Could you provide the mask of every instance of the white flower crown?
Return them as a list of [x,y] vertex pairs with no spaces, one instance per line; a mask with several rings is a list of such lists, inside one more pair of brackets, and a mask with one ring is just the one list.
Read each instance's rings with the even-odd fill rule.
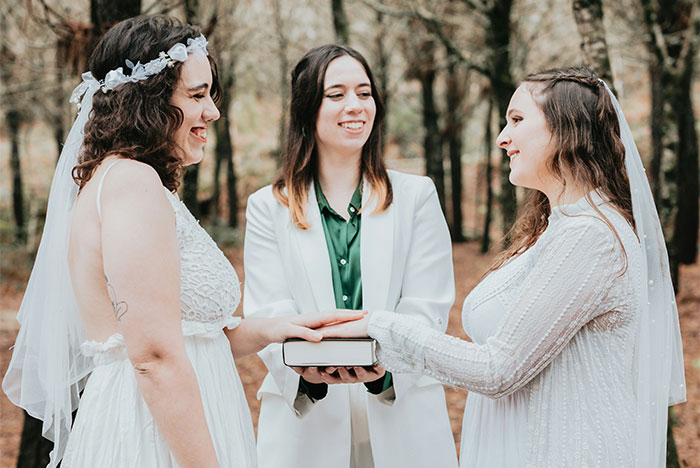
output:
[[126,66],[131,69],[130,75],[125,75],[122,67],[109,71],[105,76],[104,80],[96,80],[89,71],[82,74],[82,81],[74,90],[69,101],[78,104],[79,109],[82,97],[89,90],[101,89],[105,93],[124,83],[142,81],[161,72],[166,67],[172,68],[178,62],[183,62],[188,59],[188,54],[195,52],[201,52],[208,56],[207,46],[208,42],[203,34],[198,37],[187,39],[187,45],[180,43],[175,44],[166,52],[160,52],[159,57],[144,64],[138,62],[134,64],[129,59],[125,60]]

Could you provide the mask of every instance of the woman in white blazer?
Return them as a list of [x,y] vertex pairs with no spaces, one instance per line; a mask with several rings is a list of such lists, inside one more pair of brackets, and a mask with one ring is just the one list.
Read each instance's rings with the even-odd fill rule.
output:
[[[368,64],[358,52],[345,46],[328,45],[309,50],[292,72],[292,91],[288,134],[281,172],[275,183],[261,189],[249,197],[246,214],[244,315],[269,317],[345,308],[380,309],[410,316],[444,333],[455,294],[450,238],[433,183],[428,178],[387,171],[381,156],[380,130],[384,109]],[[386,374],[383,368],[295,369],[284,366],[280,345],[270,345],[259,353],[269,371],[259,391],[262,403],[258,429],[258,452],[260,468],[364,468],[457,467],[457,459],[442,386],[433,379],[415,374]]]

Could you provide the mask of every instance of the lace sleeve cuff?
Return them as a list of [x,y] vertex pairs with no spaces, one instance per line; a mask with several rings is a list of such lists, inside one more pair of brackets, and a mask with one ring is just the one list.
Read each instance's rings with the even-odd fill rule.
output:
[[408,373],[423,373],[425,360],[425,344],[432,333],[437,333],[422,322],[412,317],[391,312],[383,311],[372,312],[368,326],[368,334],[378,341],[377,355],[382,366],[393,372]]

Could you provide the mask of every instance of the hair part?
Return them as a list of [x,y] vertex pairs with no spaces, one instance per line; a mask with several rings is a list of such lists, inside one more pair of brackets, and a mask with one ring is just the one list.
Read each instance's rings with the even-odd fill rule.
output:
[[[104,158],[115,156],[136,160],[148,164],[156,170],[164,186],[173,192],[178,188],[184,167],[184,150],[174,141],[174,135],[182,124],[184,117],[182,111],[171,103],[172,95],[179,82],[182,62],[178,62],[172,67],[166,67],[159,73],[139,82],[121,84],[115,89],[104,93],[98,90],[94,95],[91,115],[85,126],[83,146],[77,164],[73,169],[73,178],[82,190]],[[89,68],[97,80],[103,80],[108,72],[120,67],[125,68],[125,60],[146,63],[177,43],[186,43],[188,39],[197,37],[202,33],[198,27],[183,23],[174,18],[162,15],[150,16],[139,16],[122,21],[108,30],[97,45],[89,61]],[[208,56],[212,74],[211,95],[216,103],[220,100],[221,92],[215,60]]]
[[[566,187],[567,181],[583,188],[586,192],[585,198],[605,224],[611,229],[622,247],[621,239],[609,220],[592,201],[589,192],[596,188],[601,195],[608,198],[613,207],[623,216],[633,229],[635,229],[629,181],[625,165],[625,149],[620,137],[620,129],[617,114],[603,82],[589,68],[572,68],[552,69],[528,75],[520,83],[527,86],[535,102],[543,113],[552,136],[554,153],[547,163],[550,173]],[[551,208],[548,198],[542,191],[528,190],[517,220],[507,235],[513,242],[496,260],[489,271],[497,269],[510,259],[521,254],[534,245],[547,227]],[[627,270],[626,255],[623,248],[625,266],[621,273]]]
[[310,184],[318,174],[318,156],[315,138],[317,117],[324,95],[324,84],[327,67],[332,60],[344,56],[348,56],[358,61],[363,67],[370,81],[372,96],[376,106],[376,113],[372,130],[367,141],[362,148],[360,175],[366,179],[371,187],[373,197],[378,198],[374,214],[385,211],[391,205],[393,198],[392,186],[385,165],[381,149],[381,127],[384,117],[384,106],[371,70],[367,62],[359,52],[347,46],[335,44],[328,44],[309,50],[296,65],[291,74],[291,91],[287,135],[282,154],[282,166],[273,185],[273,193],[278,202],[289,209],[292,222],[300,229],[307,229],[311,226],[306,220],[306,205],[308,201]]

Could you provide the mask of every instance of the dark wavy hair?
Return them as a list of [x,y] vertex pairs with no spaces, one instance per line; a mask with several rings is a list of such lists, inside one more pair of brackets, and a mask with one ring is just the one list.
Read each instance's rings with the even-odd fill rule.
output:
[[359,52],[347,46],[335,44],[328,44],[309,50],[294,67],[291,76],[291,100],[289,108],[289,122],[281,169],[273,185],[273,193],[277,200],[289,209],[293,223],[300,229],[308,229],[305,210],[308,199],[308,189],[318,169],[315,135],[318,112],[322,102],[326,70],[330,62],[342,56],[350,56],[360,63],[368,76],[376,109],[373,127],[367,141],[362,148],[361,167],[361,176],[366,178],[372,188],[372,195],[377,197],[376,213],[384,211],[391,205],[393,198],[392,186],[385,165],[381,149],[381,127],[384,117],[384,106],[371,70],[367,62]]
[[[618,117],[607,90],[596,74],[588,68],[571,67],[560,69],[553,69],[527,75],[522,81],[528,88],[535,102],[543,113],[551,133],[555,150],[547,165],[550,173],[566,186],[565,174],[570,175],[573,183],[590,191],[596,189],[607,198],[634,229],[635,225],[633,215],[629,180],[625,166],[625,149],[621,139]],[[549,201],[544,193],[536,190],[529,190],[518,218],[509,234],[513,242],[497,259],[489,271],[499,268],[506,261],[532,247],[548,225],[548,216],[552,213]],[[595,205],[587,193],[586,198],[620,242],[619,235],[607,218]]]
[[[184,167],[182,150],[173,139],[184,118],[182,111],[171,103],[171,97],[180,77],[182,62],[178,62],[172,68],[168,67],[145,80],[134,83],[125,83],[105,93],[98,90],[94,95],[90,117],[85,126],[83,144],[77,165],[73,168],[73,178],[81,189],[89,181],[99,164],[107,157],[114,155],[140,161],[149,165],[155,169],[165,187],[172,191],[177,190]],[[172,17],[159,15],[134,17],[120,22],[107,31],[97,45],[89,61],[89,68],[96,80],[102,80],[109,71],[121,67],[128,72],[125,61],[146,63],[168,50],[177,43],[186,43],[188,38],[197,38],[201,33],[199,28],[183,23]],[[213,80],[211,90],[212,97],[217,104],[220,99],[221,91],[215,61],[209,56]]]

